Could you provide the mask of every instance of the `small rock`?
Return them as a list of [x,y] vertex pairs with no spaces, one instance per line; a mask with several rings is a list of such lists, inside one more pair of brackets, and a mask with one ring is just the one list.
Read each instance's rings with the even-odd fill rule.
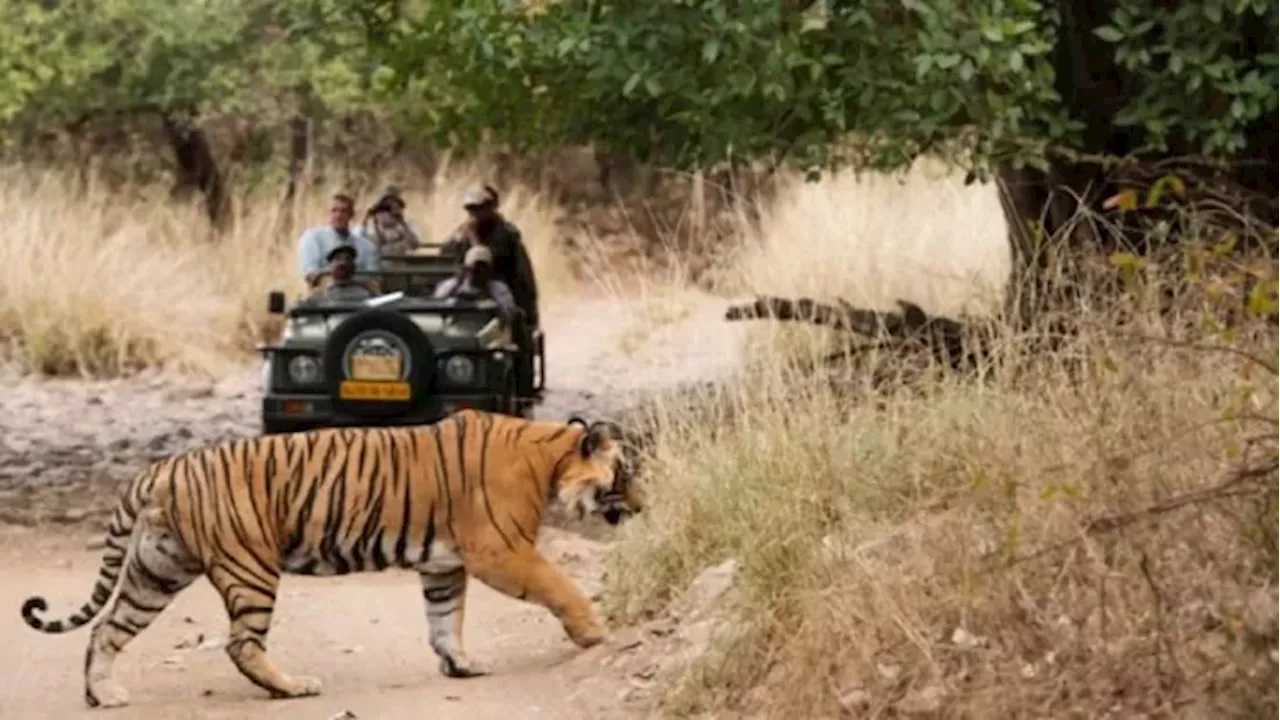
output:
[[956,627],[951,636],[951,642],[958,647],[965,649],[972,649],[986,644],[986,639],[972,634],[963,627]]
[[857,714],[864,712],[871,705],[871,698],[870,694],[861,688],[854,687],[844,691],[839,696],[838,701],[843,709],[847,712]]
[[203,642],[204,638],[203,634],[198,634],[193,640],[191,639],[183,640],[175,645],[175,649],[184,650],[192,649],[198,647]]
[[1038,673],[1034,664],[1030,663],[1025,663],[1021,670],[1021,674],[1024,679],[1030,680],[1035,678]]
[[443,698],[448,701],[460,701],[462,697],[455,695],[447,695]]
[[1261,636],[1270,636],[1276,634],[1277,630],[1278,610],[1280,606],[1280,599],[1277,595],[1277,587],[1260,588],[1250,593],[1243,609],[1243,620],[1245,628],[1251,633]]
[[61,522],[68,523],[80,523],[88,517],[88,511],[82,508],[65,508],[60,514],[58,518]]
[[226,638],[222,637],[208,638],[199,644],[196,649],[205,651],[210,650],[218,650],[224,648],[227,642]]
[[657,663],[652,663],[633,674],[633,677],[645,680],[650,680],[658,674],[659,667]]
[[357,654],[362,652],[363,650],[362,646],[358,645],[345,648],[341,651],[345,654]]
[[876,667],[879,675],[886,680],[891,682],[897,679],[901,673],[901,667],[896,664],[885,664],[877,663]]
[[902,700],[896,703],[896,708],[902,713],[912,715],[920,715],[936,713],[941,707],[945,694],[944,688],[936,686],[929,686],[910,693]]
[[181,655],[172,655],[164,659],[163,664],[170,667],[177,668],[181,667],[183,664],[183,659]]
[[739,570],[739,562],[735,559],[731,558],[718,565],[704,570],[692,581],[681,599],[679,614],[695,617],[705,614],[735,584]]
[[358,716],[353,712],[349,710],[345,710],[329,717],[328,720],[357,720]]

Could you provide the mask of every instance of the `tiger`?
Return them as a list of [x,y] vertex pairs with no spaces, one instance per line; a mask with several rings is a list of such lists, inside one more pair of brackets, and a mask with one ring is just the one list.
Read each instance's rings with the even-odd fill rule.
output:
[[64,633],[88,624],[120,588],[112,609],[92,627],[85,658],[84,699],[90,709],[128,705],[128,691],[112,678],[116,656],[182,591],[203,574],[223,599],[230,620],[226,652],[241,674],[276,699],[319,695],[321,680],[282,672],[267,656],[266,643],[281,574],[328,576],[402,568],[418,572],[424,598],[431,646],[444,676],[463,679],[488,674],[464,653],[462,637],[466,585],[471,575],[503,594],[548,608],[573,643],[587,649],[607,639],[607,632],[587,597],[534,546],[546,510],[555,502],[582,518],[592,514],[615,526],[644,509],[616,423],[607,422],[533,420],[466,409],[424,426],[337,428],[228,440],[154,461],[123,489],[109,523],[102,559],[90,600],[67,618],[48,622],[38,617],[49,608],[44,596],[29,597],[20,611],[27,625],[44,633]]

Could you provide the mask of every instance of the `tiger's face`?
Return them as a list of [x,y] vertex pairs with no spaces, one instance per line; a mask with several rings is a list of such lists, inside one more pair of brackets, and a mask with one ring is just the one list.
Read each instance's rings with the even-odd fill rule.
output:
[[577,450],[566,462],[559,484],[559,500],[567,508],[575,510],[579,518],[592,514],[600,516],[611,525],[616,525],[629,517],[642,511],[643,503],[633,480],[630,464],[625,457],[617,435],[606,423],[597,422],[589,426],[579,442]]

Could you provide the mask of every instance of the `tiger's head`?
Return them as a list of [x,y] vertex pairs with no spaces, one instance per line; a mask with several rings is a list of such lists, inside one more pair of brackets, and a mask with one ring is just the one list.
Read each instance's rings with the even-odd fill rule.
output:
[[603,422],[588,423],[580,418],[573,417],[567,423],[581,425],[584,430],[577,442],[577,448],[567,456],[559,477],[558,498],[565,508],[575,510],[580,519],[589,514],[597,514],[611,525],[617,525],[625,519],[642,511],[643,504],[634,482],[631,463],[624,452],[620,432],[614,424]]

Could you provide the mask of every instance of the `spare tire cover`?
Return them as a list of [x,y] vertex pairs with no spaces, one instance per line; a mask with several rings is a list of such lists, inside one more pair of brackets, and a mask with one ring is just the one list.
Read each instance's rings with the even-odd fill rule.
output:
[[[391,311],[371,309],[353,314],[337,326],[327,339],[324,355],[326,385],[335,411],[346,415],[383,418],[409,414],[422,410],[429,401],[429,393],[436,363],[433,349],[425,333],[408,317]],[[365,391],[362,398],[343,397],[344,382],[350,390],[359,389],[383,395],[375,398]],[[408,385],[408,393],[403,393],[404,383]]]

